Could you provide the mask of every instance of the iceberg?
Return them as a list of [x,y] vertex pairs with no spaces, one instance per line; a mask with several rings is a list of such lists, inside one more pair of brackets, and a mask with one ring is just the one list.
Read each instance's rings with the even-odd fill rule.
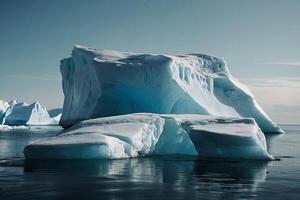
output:
[[52,119],[52,120],[51,124],[55,124],[55,125],[57,124],[58,125],[61,118],[62,112],[62,108],[56,108],[54,109],[48,110],[49,115]]
[[242,84],[230,74],[225,60],[217,57],[196,53],[176,56],[172,55],[143,54],[139,53],[125,53],[114,51],[90,48],[77,45],[73,49],[71,57],[61,60],[60,70],[61,70],[63,85],[63,91],[65,96],[60,125],[66,128],[71,126],[82,120],[140,112],[166,114],[194,114],[209,115],[229,117],[237,117],[254,118],[262,131],[272,133],[279,133],[283,132],[267,115],[258,104],[251,93],[246,86]]
[[201,157],[239,159],[257,159],[270,160],[274,158],[267,151],[265,136],[254,120],[250,118],[242,118],[220,117],[206,115],[186,114],[158,114],[137,113],[86,120],[78,123],[56,136],[36,141],[25,147],[24,154],[26,159],[110,159],[136,157],[154,155],[169,155],[174,154],[193,155],[197,155]]
[[9,125],[46,125],[50,123],[51,119],[49,116],[48,112],[45,107],[43,107],[40,103],[36,102],[35,102],[30,105],[29,105],[24,102],[20,102],[20,103],[15,102],[11,104],[11,105],[8,109],[5,114],[4,120],[4,124]]
[[5,101],[0,99],[0,112],[3,113],[6,111],[9,106],[10,106],[8,102]]
[[9,106],[10,106],[9,103],[0,99],[0,125],[3,124],[3,120],[4,120],[5,113]]
[[0,100],[0,119],[1,125],[6,125],[6,126],[1,126],[0,128],[4,129],[4,127],[5,127],[6,130],[8,126],[12,126],[11,128],[13,128],[13,126],[18,126],[39,125],[57,125],[59,122],[61,115],[58,110],[53,111],[54,115],[54,116],[51,117],[48,112],[47,109],[38,102],[35,102],[29,105],[27,103],[23,102],[19,102],[15,100],[8,103],[4,101]]
[[52,118],[56,117],[60,115],[61,115],[62,111],[62,108],[56,108],[48,110],[49,116]]
[[59,114],[58,115],[53,117],[52,120],[51,124],[54,125],[58,125],[62,115],[61,113]]

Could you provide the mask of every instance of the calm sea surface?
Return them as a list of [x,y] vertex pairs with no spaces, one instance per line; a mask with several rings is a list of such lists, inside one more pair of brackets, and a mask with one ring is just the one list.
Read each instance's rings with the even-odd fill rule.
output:
[[112,160],[68,161],[24,161],[22,152],[25,145],[33,140],[54,135],[61,130],[56,127],[49,127],[45,128],[35,127],[29,130],[0,131],[0,199],[22,199],[26,200],[37,199],[41,200],[52,199],[150,199],[215,199],[283,199],[287,200],[294,199],[300,199],[300,125],[281,125],[287,134],[272,136],[267,136],[269,150],[278,160],[269,162],[257,161],[236,161],[202,160],[195,157],[173,156]]

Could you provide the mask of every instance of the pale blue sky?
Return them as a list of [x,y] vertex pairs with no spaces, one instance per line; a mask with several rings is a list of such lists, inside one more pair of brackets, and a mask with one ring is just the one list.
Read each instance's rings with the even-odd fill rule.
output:
[[249,85],[259,102],[266,111],[275,121],[283,123],[300,123],[300,1],[294,0],[234,0],[219,1],[209,0],[205,1],[197,0],[193,1],[173,0],[152,1],[140,0],[133,1],[111,0],[104,1],[48,0],[0,0],[0,76],[0,99],[8,100],[16,99],[31,102],[36,99],[49,108],[60,107],[63,101],[59,69],[59,60],[70,55],[71,49],[74,44],[124,51],[162,53],[171,54],[197,52],[210,54],[225,58],[233,75]]

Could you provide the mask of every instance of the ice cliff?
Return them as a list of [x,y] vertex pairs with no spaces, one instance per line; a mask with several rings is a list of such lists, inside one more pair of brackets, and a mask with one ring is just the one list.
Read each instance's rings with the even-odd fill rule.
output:
[[170,55],[142,54],[124,53],[113,51],[89,48],[80,46],[75,46],[72,52],[72,56],[62,60],[60,66],[63,82],[63,91],[65,95],[62,117],[60,123],[63,127],[68,127],[82,120],[130,113],[143,112],[174,114],[197,114],[232,117],[241,117],[254,118],[261,129],[265,132],[283,132],[266,114],[258,104],[249,90],[230,75],[225,60],[216,57],[200,54],[191,54],[174,56]]
[[125,158],[152,155],[183,154],[198,155],[202,157],[224,158],[237,159],[262,159],[267,160],[274,159],[267,152],[266,140],[264,135],[253,119],[220,117],[204,115],[163,115],[142,113],[125,115],[93,119],[80,122],[55,137],[42,139],[27,146],[24,150],[25,159],[100,159]]

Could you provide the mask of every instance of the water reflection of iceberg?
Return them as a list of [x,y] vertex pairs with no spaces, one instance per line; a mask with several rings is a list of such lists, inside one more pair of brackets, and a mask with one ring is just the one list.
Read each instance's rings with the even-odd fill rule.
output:
[[70,175],[107,178],[114,180],[125,181],[129,184],[138,182],[145,183],[155,183],[155,190],[165,189],[164,186],[167,185],[173,190],[182,191],[190,191],[193,193],[201,193],[209,188],[209,192],[216,191],[234,191],[238,193],[249,192],[255,192],[258,185],[266,179],[267,169],[268,162],[242,161],[199,160],[194,157],[180,157],[172,156],[170,157],[157,157],[129,159],[110,160],[62,161],[53,161],[26,160],[24,167],[25,171],[52,171],[56,173],[62,173],[67,176]]
[[266,141],[267,145],[268,152],[274,152],[274,150],[277,150],[273,147],[277,145],[274,141],[279,139],[280,138],[284,136],[284,134],[277,135],[271,134],[265,134]]

